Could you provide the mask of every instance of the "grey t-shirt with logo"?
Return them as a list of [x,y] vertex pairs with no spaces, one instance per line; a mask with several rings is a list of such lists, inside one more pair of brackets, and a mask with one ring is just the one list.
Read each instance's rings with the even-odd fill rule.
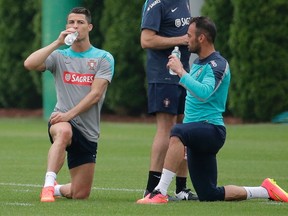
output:
[[[91,46],[86,52],[76,52],[69,48],[61,50],[56,50],[50,54],[45,62],[47,71],[48,70],[54,75],[57,98],[57,103],[54,109],[54,112],[66,112],[70,110],[74,107],[90,92],[92,83],[95,78],[100,78],[105,79],[111,82],[114,72],[114,57],[108,52]],[[80,114],[70,121],[72,125],[78,129],[89,141],[98,142],[100,131],[100,116],[101,108],[103,104],[106,92],[105,91],[99,102],[94,105],[88,110]]]

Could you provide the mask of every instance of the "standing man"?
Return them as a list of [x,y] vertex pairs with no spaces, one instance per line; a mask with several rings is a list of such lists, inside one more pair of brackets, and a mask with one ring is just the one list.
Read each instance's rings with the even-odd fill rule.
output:
[[[158,183],[160,179],[166,153],[168,148],[170,132],[171,128],[178,122],[182,122],[183,116],[186,91],[183,87],[179,85],[179,77],[169,73],[169,68],[167,68],[168,57],[171,53],[175,46],[179,46],[181,53],[181,61],[185,69],[189,71],[189,62],[190,54],[187,49],[188,39],[187,32],[190,16],[189,0],[179,0],[175,1],[169,0],[146,0],[143,8],[143,12],[141,28],[141,47],[147,51],[147,63],[146,70],[148,85],[148,113],[156,116],[156,124],[157,128],[151,150],[150,166],[146,190],[144,193],[144,197],[152,191]],[[177,199],[186,200],[197,199],[197,196],[193,194],[190,190],[186,188],[187,171],[187,162],[184,158],[183,153],[183,159],[178,171],[176,179],[176,189],[175,194]]]
[[185,106],[185,117],[183,123],[175,125],[172,130],[168,149],[161,178],[159,183],[152,192],[144,198],[137,201],[138,204],[145,204],[168,203],[167,191],[175,174],[178,167],[181,163],[185,145],[187,149],[188,164],[191,181],[195,189],[200,201],[222,201],[243,200],[255,198],[260,198],[271,199],[277,201],[288,202],[288,196],[286,192],[279,187],[273,179],[267,178],[262,182],[261,186],[255,187],[242,187],[233,185],[217,186],[217,176],[218,176],[216,155],[224,144],[226,137],[226,131],[222,115],[224,111],[230,83],[230,71],[228,62],[219,53],[215,51],[214,44],[216,33],[216,26],[208,17],[195,17],[190,20],[190,24],[188,32],[189,39],[188,48],[190,52],[198,54],[199,58],[195,60],[189,74],[177,58],[170,55],[168,65],[180,78],[180,84],[184,86],[187,90],[187,94]]
[[[44,186],[41,195],[41,202],[51,202],[55,201],[54,196],[62,196],[75,199],[85,199],[89,197],[93,181],[94,172],[99,134],[100,113],[108,85],[111,82],[114,71],[114,60],[111,54],[106,51],[98,49],[92,46],[89,39],[89,33],[93,27],[91,23],[91,15],[88,9],[82,7],[72,8],[67,18],[66,30],[62,31],[57,39],[47,46],[32,53],[24,62],[24,66],[29,70],[43,71],[48,70],[54,75],[57,97],[57,103],[49,121],[48,128],[49,136],[52,144],[49,151],[48,156],[47,169]],[[56,182],[56,177],[63,165],[67,150],[67,158],[71,179],[71,183],[64,185],[58,185]],[[78,36],[75,42],[69,48],[62,50],[56,49],[65,44],[64,40],[67,35],[76,31],[78,32]]]

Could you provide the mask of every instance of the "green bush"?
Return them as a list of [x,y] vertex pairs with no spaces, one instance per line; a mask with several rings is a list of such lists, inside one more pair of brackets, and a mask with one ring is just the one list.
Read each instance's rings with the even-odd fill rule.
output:
[[[288,10],[288,2],[284,0],[251,1],[239,0],[206,0],[201,13],[210,17],[216,22],[218,32],[215,47],[230,63],[232,75],[231,86],[228,101],[228,113],[250,121],[269,121],[275,115],[288,109],[287,93],[288,89],[288,51],[287,35],[288,31],[288,18],[286,14]],[[115,59],[115,73],[113,81],[109,88],[103,110],[119,114],[138,114],[146,112],[145,68],[144,67],[145,53],[140,44],[140,27],[142,6],[144,2],[139,0],[133,1],[124,0],[120,1],[108,0],[83,0],[83,5],[91,10],[92,14],[94,29],[91,33],[91,41],[93,45],[111,52]],[[0,14],[1,18],[0,27],[0,57],[1,61],[0,68],[0,108],[42,108],[42,94],[41,73],[28,73],[23,66],[24,59],[33,51],[41,47],[41,0],[30,0],[24,1],[14,0],[8,1],[0,0]]]
[[233,6],[230,0],[205,0],[205,4],[203,6],[201,10],[201,14],[209,17],[214,21],[217,26],[217,35],[215,43],[215,47],[229,62],[232,57],[232,55],[228,40],[230,36],[230,26],[232,22],[233,16]]
[[1,61],[0,68],[0,107],[5,108],[35,108],[40,107],[42,102],[41,93],[41,74],[29,73],[23,68],[23,59],[36,47],[40,47],[40,26],[38,20],[40,16],[39,12],[40,0],[14,1],[10,1],[0,0],[0,15],[1,19],[0,26],[0,39],[1,43],[0,56]]
[[232,72],[232,84],[230,94],[230,105],[232,110],[235,115],[247,120],[264,121],[270,120],[276,114],[288,109],[288,102],[287,98],[288,86],[288,60],[288,45],[287,41],[288,27],[288,19],[287,15],[288,7],[288,2],[285,0],[277,0],[257,1],[233,0],[234,12],[233,23],[231,27],[230,43],[231,51],[233,56],[231,64]]
[[123,1],[105,0],[103,15],[101,21],[101,31],[104,36],[103,48],[111,52],[115,59],[115,74],[111,85],[109,88],[105,104],[112,111],[118,114],[128,114],[135,115],[144,112],[146,105],[145,77],[144,62],[143,60],[144,56],[144,52],[140,45],[140,35],[141,13],[143,1],[139,1],[121,0]]

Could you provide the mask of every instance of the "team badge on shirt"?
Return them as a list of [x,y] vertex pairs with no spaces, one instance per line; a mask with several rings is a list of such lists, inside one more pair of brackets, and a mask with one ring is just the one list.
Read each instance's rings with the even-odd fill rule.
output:
[[210,62],[213,67],[217,67],[217,63],[213,60],[211,61]]
[[197,79],[199,77],[203,70],[202,66],[196,73],[195,78]]
[[90,70],[95,70],[96,68],[96,61],[94,60],[90,60],[87,62],[89,69]]

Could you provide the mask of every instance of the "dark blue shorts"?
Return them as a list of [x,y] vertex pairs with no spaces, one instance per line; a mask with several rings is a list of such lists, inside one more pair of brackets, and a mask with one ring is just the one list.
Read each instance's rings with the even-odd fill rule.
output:
[[[86,139],[78,129],[77,129],[71,124],[73,136],[72,134],[72,141],[71,145],[66,148],[67,154],[67,160],[69,169],[71,169],[84,164],[89,163],[95,163],[96,161],[97,147],[98,146],[96,142],[92,142]],[[53,144],[53,140],[50,131],[50,129],[51,125],[49,121],[48,126],[48,132],[51,143]]]
[[171,132],[171,136],[177,136],[187,148],[187,159],[190,177],[194,188],[198,196],[200,201],[220,201],[224,200],[225,196],[225,192],[224,187],[217,187],[217,174],[218,176],[216,155],[221,148],[224,144],[226,137],[226,130],[224,126],[219,126],[207,123],[208,122],[196,122],[192,123],[188,123],[178,124],[173,127]]
[[186,95],[186,89],[185,89],[181,86],[176,84],[154,83],[149,83],[148,86],[148,113],[150,114],[154,114],[158,112],[160,112],[167,113],[175,115],[182,114],[184,113],[185,99]]

